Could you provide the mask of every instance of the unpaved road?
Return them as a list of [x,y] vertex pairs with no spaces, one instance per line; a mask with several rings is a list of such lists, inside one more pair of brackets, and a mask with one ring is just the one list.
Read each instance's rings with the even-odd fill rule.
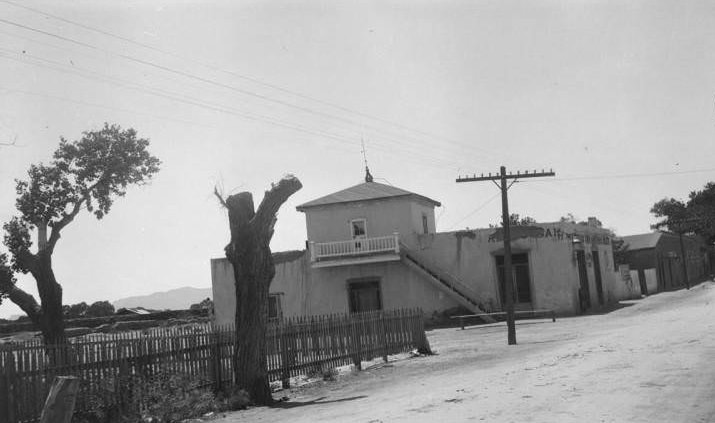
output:
[[715,422],[715,282],[706,282],[691,289],[654,295],[608,314],[560,319],[556,321],[520,322],[517,326],[518,346],[506,346],[505,326],[473,327],[466,330],[448,329],[428,332],[431,345],[439,355],[398,360],[326,383],[286,393],[275,393],[290,396],[290,400],[275,407],[260,407],[230,414],[216,421],[221,423],[242,422],[300,423],[333,422],[499,422]]

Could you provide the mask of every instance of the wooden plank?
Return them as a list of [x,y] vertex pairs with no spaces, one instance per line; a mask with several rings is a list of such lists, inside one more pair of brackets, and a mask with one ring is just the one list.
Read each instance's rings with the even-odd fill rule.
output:
[[79,387],[79,379],[71,376],[60,376],[55,378],[44,406],[40,419],[40,423],[70,423],[72,418],[77,394]]

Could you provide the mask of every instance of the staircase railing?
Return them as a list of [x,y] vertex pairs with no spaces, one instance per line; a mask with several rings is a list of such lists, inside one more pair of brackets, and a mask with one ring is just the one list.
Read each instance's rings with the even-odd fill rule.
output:
[[420,257],[404,243],[400,243],[400,251],[407,259],[413,262],[435,277],[435,278],[479,309],[483,311],[479,296],[475,291],[461,282],[458,277],[454,275],[446,269]]

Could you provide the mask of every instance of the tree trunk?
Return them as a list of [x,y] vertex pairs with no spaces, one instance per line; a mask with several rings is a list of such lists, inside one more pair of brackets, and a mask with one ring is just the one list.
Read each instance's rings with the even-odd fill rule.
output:
[[221,200],[228,212],[231,235],[231,241],[225,248],[226,256],[233,266],[235,283],[236,307],[235,326],[237,339],[233,357],[234,379],[235,386],[246,391],[254,403],[264,405],[270,404],[272,400],[268,377],[265,336],[268,318],[268,296],[270,283],[274,276],[275,270],[269,243],[272,237],[277,211],[287,198],[303,186],[296,177],[288,176],[267,191],[259,209],[255,211],[251,193],[245,192],[230,196],[225,201]]
[[52,346],[64,345],[67,344],[62,306],[62,289],[60,285],[56,280],[52,268],[51,257],[49,253],[43,252],[38,255],[37,267],[33,274],[36,280],[39,294],[41,299],[41,310],[36,322],[39,326],[43,336],[45,346],[51,362],[54,366],[65,364],[69,359],[71,355],[64,353],[60,353],[60,349]]

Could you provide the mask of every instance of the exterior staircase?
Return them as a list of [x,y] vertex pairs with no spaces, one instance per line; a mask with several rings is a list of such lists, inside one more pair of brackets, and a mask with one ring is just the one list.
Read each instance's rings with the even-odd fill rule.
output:
[[[420,260],[414,252],[409,249],[406,245],[400,244],[400,254],[403,262],[424,275],[432,284],[463,306],[475,314],[487,314],[478,299],[478,295],[470,288],[460,281],[457,277],[450,275],[447,271],[440,269],[433,265],[426,264],[424,260]],[[490,315],[479,316],[484,322],[491,323],[496,322]]]

